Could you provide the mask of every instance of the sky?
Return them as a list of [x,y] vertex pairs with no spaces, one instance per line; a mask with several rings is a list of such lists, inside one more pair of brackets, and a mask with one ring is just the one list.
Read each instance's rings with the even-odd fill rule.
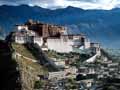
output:
[[120,0],[0,0],[0,5],[17,5],[26,4],[32,6],[39,6],[45,8],[54,9],[61,8],[65,8],[69,6],[78,7],[78,8],[87,9],[98,9],[111,10],[111,9],[120,7]]

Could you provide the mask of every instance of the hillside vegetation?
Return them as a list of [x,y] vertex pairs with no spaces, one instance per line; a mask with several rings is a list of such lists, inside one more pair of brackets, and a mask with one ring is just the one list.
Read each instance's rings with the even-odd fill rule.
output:
[[[22,90],[34,90],[34,86],[35,82],[39,80],[39,78],[40,80],[39,75],[47,75],[48,73],[48,72],[47,68],[46,68],[38,63],[39,62],[34,62],[30,59],[34,59],[35,60],[36,58],[27,48],[25,45],[20,44],[12,43],[12,47],[15,52],[14,51],[14,55],[13,55],[18,65],[19,71],[20,71],[20,75],[22,83],[21,82],[22,86]],[[19,56],[20,55],[15,55],[15,53],[19,53],[21,55]],[[27,57],[29,58],[24,58]]]

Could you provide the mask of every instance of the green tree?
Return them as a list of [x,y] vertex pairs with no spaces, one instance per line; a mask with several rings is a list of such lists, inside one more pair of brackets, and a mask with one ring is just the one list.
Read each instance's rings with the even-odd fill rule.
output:
[[43,83],[41,82],[43,81],[36,81],[34,85],[35,90],[36,89],[38,89],[42,88]]

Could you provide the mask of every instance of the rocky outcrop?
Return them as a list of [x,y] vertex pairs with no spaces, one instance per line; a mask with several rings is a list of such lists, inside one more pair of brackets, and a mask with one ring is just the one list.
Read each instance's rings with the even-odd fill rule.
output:
[[13,57],[16,61],[18,65],[18,70],[20,73],[21,88],[23,90],[34,90],[34,88],[35,82],[40,80],[39,76],[42,75],[46,75],[47,74],[47,70],[36,61],[31,59],[27,57],[22,55],[22,52],[21,54],[19,53],[18,55],[18,53],[14,51],[13,53]]
[[0,75],[1,73],[0,79],[1,83],[0,88],[0,90],[21,90],[20,77],[19,79],[20,75],[20,74],[18,70],[17,69],[17,64],[15,60],[13,60],[12,56],[12,52],[9,46],[9,44],[4,41],[0,41]]
[[21,82],[22,90],[34,90],[34,85],[35,81],[37,81],[38,80],[37,75],[38,75],[37,71],[33,70],[35,69],[33,68],[28,65],[27,64],[27,63],[22,60],[25,60],[21,57],[17,57],[16,59],[18,64],[18,68],[20,72],[20,76]]

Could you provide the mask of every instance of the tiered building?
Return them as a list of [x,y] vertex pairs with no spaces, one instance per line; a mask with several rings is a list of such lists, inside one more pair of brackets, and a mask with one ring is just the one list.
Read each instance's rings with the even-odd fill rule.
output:
[[[31,20],[30,20],[23,25],[16,25],[17,30],[16,31],[14,35],[14,40],[15,42],[20,44],[29,43],[35,43],[39,45],[43,50],[52,50],[63,53],[68,53],[73,51],[75,49],[73,48],[82,49],[88,49],[92,46],[92,47],[94,46],[92,42],[92,45],[89,40],[87,39],[85,35],[79,34],[69,34],[67,33],[67,29],[66,27],[54,25],[41,23],[39,22],[35,22]],[[98,47],[99,49],[99,46]]]

